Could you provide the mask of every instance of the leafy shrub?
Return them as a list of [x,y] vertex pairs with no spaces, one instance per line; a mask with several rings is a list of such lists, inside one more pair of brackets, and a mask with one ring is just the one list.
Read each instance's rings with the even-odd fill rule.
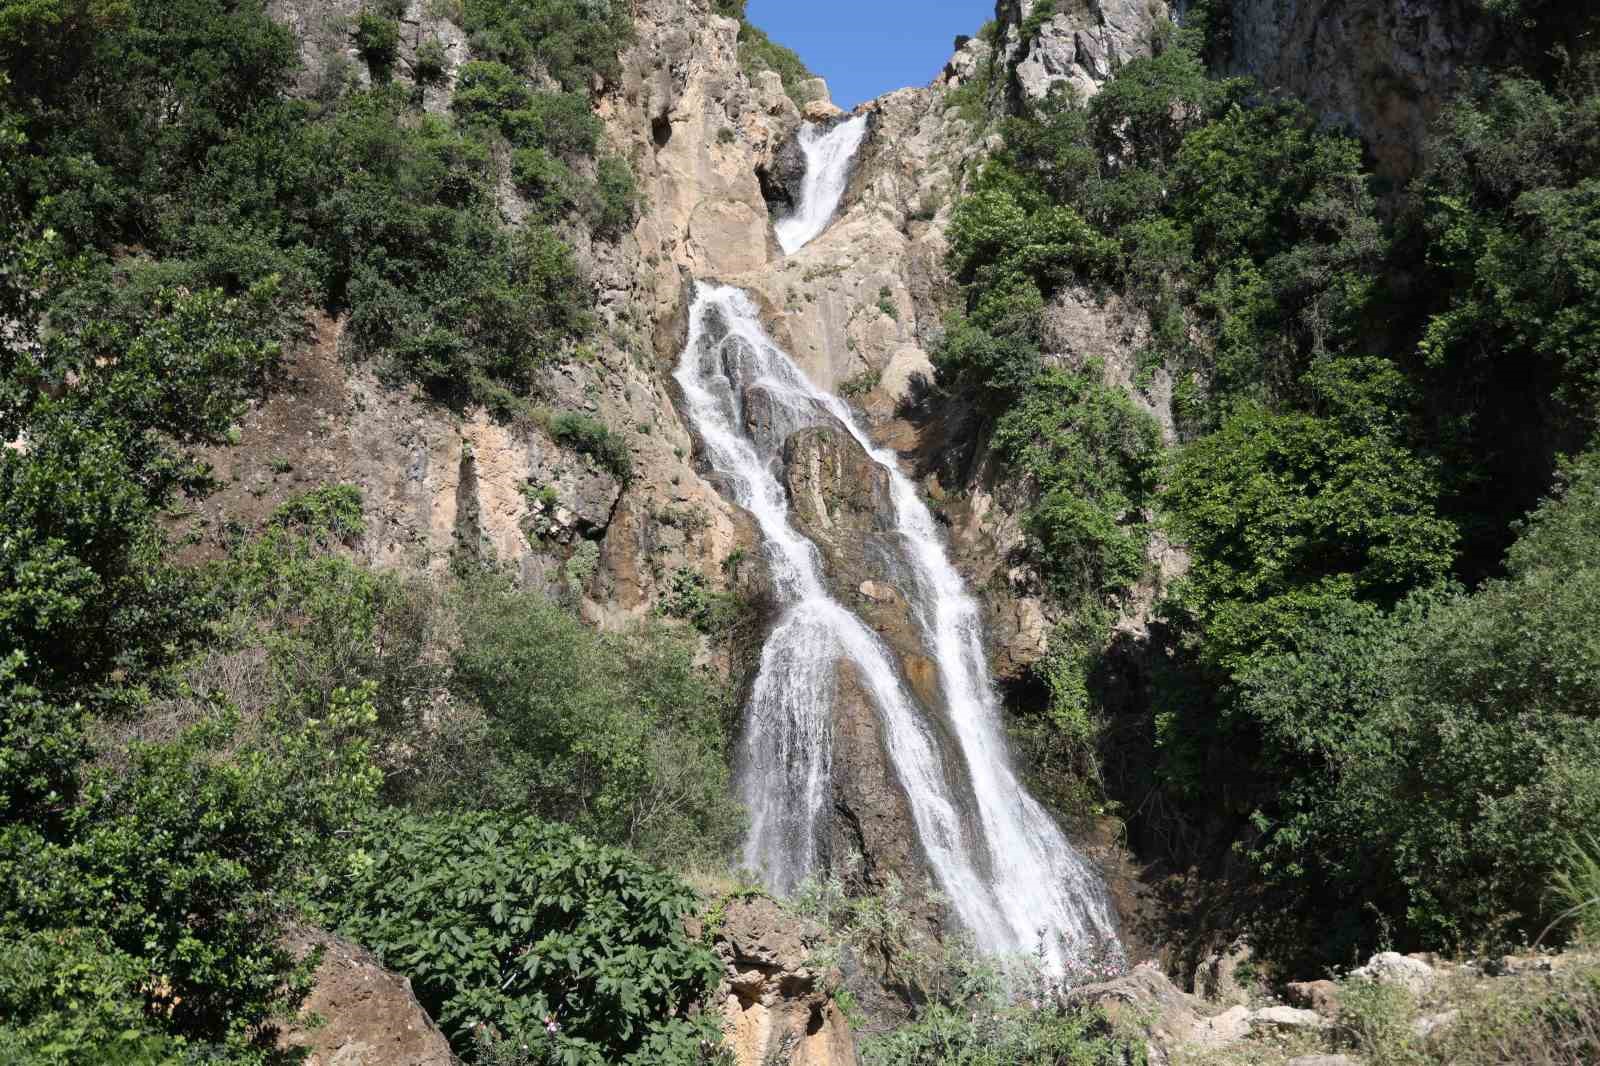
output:
[[1600,814],[1600,713],[1592,687],[1577,680],[1597,669],[1584,622],[1600,594],[1593,565],[1569,561],[1598,535],[1594,459],[1577,465],[1567,495],[1541,508],[1512,554],[1508,578],[1487,583],[1473,594],[1416,595],[1390,616],[1369,608],[1322,616],[1280,654],[1260,659],[1244,679],[1242,709],[1261,725],[1269,757],[1291,773],[1276,803],[1257,820],[1263,838],[1255,856],[1267,879],[1293,900],[1284,913],[1306,913],[1313,897],[1324,940],[1310,941],[1335,956],[1371,946],[1381,917],[1404,947],[1501,946],[1536,934],[1566,907],[1547,891],[1569,860],[1571,845]]
[[578,412],[560,412],[550,420],[549,429],[552,437],[562,445],[589,456],[620,479],[626,481],[631,476],[632,460],[624,437],[614,432],[598,420]]
[[319,488],[290,498],[276,508],[269,519],[271,525],[302,533],[324,543],[331,541],[348,542],[365,532],[365,525],[360,488],[350,485],[334,485]]
[[617,0],[465,0],[463,22],[475,53],[520,68],[537,64],[569,90],[587,90],[595,78],[611,83],[620,75],[619,52],[635,39],[628,5]]
[[369,11],[364,11],[359,14],[353,33],[354,42],[358,51],[370,66],[376,76],[386,78],[397,57],[400,38],[400,28],[397,20]]
[[517,1043],[549,1048],[550,1059],[578,1064],[635,1063],[699,1063],[702,1042],[718,1040],[716,1019],[700,1010],[722,970],[714,953],[685,934],[683,922],[696,903],[689,888],[620,851],[593,844],[568,830],[512,815],[469,814],[422,817],[394,812],[376,818],[353,838],[348,873],[327,878],[318,889],[322,906],[341,931],[372,949],[389,965],[409,975],[420,999],[451,1035],[458,1052],[469,1053],[479,1026]]
[[603,842],[625,845],[664,862],[725,859],[739,831],[742,819],[729,784],[724,728],[729,696],[717,681],[695,666],[693,644],[664,628],[646,628],[615,635],[597,634],[563,609],[536,594],[515,592],[486,579],[469,587],[459,622],[463,642],[453,661],[457,697],[481,708],[484,720],[446,767],[431,770],[420,801],[531,811],[544,818],[573,824]]
[[631,166],[621,156],[605,155],[597,161],[596,194],[595,203],[591,213],[592,224],[597,235],[612,239],[620,237],[637,218],[639,198],[636,180]]
[[1101,384],[1098,363],[1079,372],[1050,370],[1037,377],[1022,397],[997,420],[992,441],[997,453],[1033,481],[1038,499],[1025,518],[1043,572],[1064,589],[1073,586],[1067,600],[1096,599],[1134,583],[1145,569],[1145,510],[1153,505],[1160,437],[1157,425],[1122,393]]

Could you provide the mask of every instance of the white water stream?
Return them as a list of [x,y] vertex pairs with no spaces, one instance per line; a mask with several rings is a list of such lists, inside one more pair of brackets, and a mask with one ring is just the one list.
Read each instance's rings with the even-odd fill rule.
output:
[[[958,917],[985,950],[1006,954],[1044,949],[1048,963],[1059,968],[1064,947],[1115,937],[1115,924],[1103,885],[1044,810],[1023,788],[1009,762],[982,641],[978,608],[946,554],[934,520],[892,452],[874,448],[843,401],[816,388],[767,334],[751,300],[737,288],[701,283],[692,309],[689,340],[675,375],[709,462],[729,496],[753,515],[762,533],[782,616],[767,642],[749,702],[740,783],[752,820],[744,860],[781,893],[817,870],[821,820],[830,795],[831,707],[839,662],[852,662],[879,714],[891,764],[910,802],[921,849]],[[936,730],[933,709],[921,706],[902,676],[893,653],[876,634],[825,590],[818,549],[789,523],[787,494],[779,479],[784,439],[802,427],[828,424],[848,432],[889,475],[902,585],[929,657],[937,663],[946,720]]]
[[851,162],[866,133],[868,116],[863,114],[838,123],[830,129],[814,123],[804,123],[799,134],[799,141],[807,166],[799,199],[791,213],[775,225],[776,236],[785,254],[793,254],[823,232],[832,220],[849,180]]

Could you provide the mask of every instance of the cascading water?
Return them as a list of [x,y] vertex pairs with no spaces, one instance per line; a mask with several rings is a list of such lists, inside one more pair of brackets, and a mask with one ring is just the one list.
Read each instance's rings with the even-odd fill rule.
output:
[[867,115],[860,115],[838,123],[830,129],[808,122],[801,127],[799,143],[807,165],[798,202],[791,213],[776,224],[775,229],[778,240],[785,254],[793,254],[820,234],[830,223],[842,197],[849,178],[850,164],[866,133]]
[[[1042,946],[1050,965],[1060,967],[1063,945],[1114,938],[1115,924],[1103,885],[1040,805],[1024,790],[1009,762],[982,644],[978,610],[946,553],[932,517],[891,452],[875,449],[842,401],[816,388],[764,331],[752,302],[738,289],[701,283],[692,309],[689,340],[675,375],[708,460],[730,497],[754,516],[762,533],[782,614],[766,644],[749,703],[740,784],[752,818],[744,859],[782,892],[816,869],[819,828],[831,781],[831,704],[838,665],[851,662],[880,715],[889,759],[909,799],[921,847],[942,890],[983,949],[998,953],[1030,952]],[[789,523],[787,495],[778,478],[784,439],[800,427],[834,424],[852,436],[888,474],[907,599],[929,656],[937,663],[953,750],[943,750],[934,723],[903,680],[892,652],[869,627],[829,595],[823,582],[819,550]],[[758,393],[764,402],[759,432],[747,427],[747,406]]]

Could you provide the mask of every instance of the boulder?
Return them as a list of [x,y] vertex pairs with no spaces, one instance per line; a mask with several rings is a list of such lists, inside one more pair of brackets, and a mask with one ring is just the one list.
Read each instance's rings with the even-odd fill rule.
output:
[[854,1039],[849,1024],[828,992],[836,977],[808,966],[818,930],[788,916],[775,901],[765,898],[729,900],[716,941],[716,950],[724,962],[725,976],[720,991],[724,1001],[724,1038],[737,1066],[857,1066]]
[[[1127,974],[1111,981],[1079,987],[1068,993],[1071,1001],[1100,1007],[1113,1025],[1144,1033],[1147,1045],[1148,1059],[1153,1063],[1170,1061],[1173,1048],[1192,1039],[1198,1028],[1204,1024],[1199,1018],[1196,999],[1177,988],[1155,964],[1147,962],[1139,965]],[[1247,1026],[1241,1026],[1238,1034],[1242,1036]]]
[[1243,1039],[1249,1034],[1251,1025],[1251,1011],[1247,1006],[1235,1005],[1218,1015],[1200,1020],[1192,1029],[1188,1043],[1199,1048],[1214,1049]]
[[1436,976],[1434,969],[1425,962],[1393,952],[1383,952],[1372,957],[1366,965],[1352,971],[1351,976],[1364,978],[1382,985],[1394,985],[1402,987],[1414,995],[1420,995],[1432,984]]
[[1330,1024],[1327,1019],[1315,1011],[1280,1005],[1255,1010],[1249,1014],[1251,1029],[1256,1030],[1277,1030],[1288,1031],[1311,1030],[1325,1028]]
[[1439,1031],[1450,1026],[1456,1021],[1460,1014],[1459,1010],[1452,1009],[1444,1012],[1419,1018],[1413,1023],[1412,1028],[1413,1035],[1419,1040],[1427,1041]]
[[278,1043],[281,1050],[304,1050],[303,1066],[455,1066],[456,1061],[446,1039],[417,1000],[407,978],[386,969],[368,951],[342,938],[315,929],[301,928],[286,936],[286,945],[299,958],[320,947],[324,955],[314,975],[312,992],[302,1008],[301,1019],[320,1018],[321,1025],[296,1023],[280,1032]]
[[1318,980],[1306,982],[1292,982],[1286,988],[1286,996],[1293,1005],[1312,1010],[1325,1015],[1332,1016],[1338,1013],[1340,1006],[1338,984],[1329,980]]

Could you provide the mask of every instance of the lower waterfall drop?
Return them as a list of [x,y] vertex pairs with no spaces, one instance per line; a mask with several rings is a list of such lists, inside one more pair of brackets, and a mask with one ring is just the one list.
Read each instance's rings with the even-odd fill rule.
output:
[[[949,559],[932,516],[891,452],[875,448],[843,401],[816,388],[767,334],[750,299],[739,289],[700,282],[691,311],[689,339],[675,374],[709,463],[730,499],[750,512],[760,528],[781,615],[765,645],[747,711],[740,770],[741,790],[752,820],[743,858],[776,891],[785,893],[818,868],[820,827],[831,787],[831,703],[838,664],[852,662],[880,717],[887,756],[909,801],[921,850],[955,913],[986,952],[1012,954],[1043,950],[1047,964],[1059,970],[1068,947],[1115,939],[1117,930],[1108,895],[1098,876],[1019,780],[1009,759],[982,641],[979,609]],[[799,429],[830,424],[846,431],[890,477],[897,543],[917,630],[937,670],[948,718],[940,731],[903,680],[893,653],[867,625],[829,594],[823,581],[820,551],[790,523],[787,494],[778,477],[784,440]],[[764,400],[761,431],[746,426],[747,401],[758,392]],[[952,751],[941,748],[940,732],[953,738]]]

